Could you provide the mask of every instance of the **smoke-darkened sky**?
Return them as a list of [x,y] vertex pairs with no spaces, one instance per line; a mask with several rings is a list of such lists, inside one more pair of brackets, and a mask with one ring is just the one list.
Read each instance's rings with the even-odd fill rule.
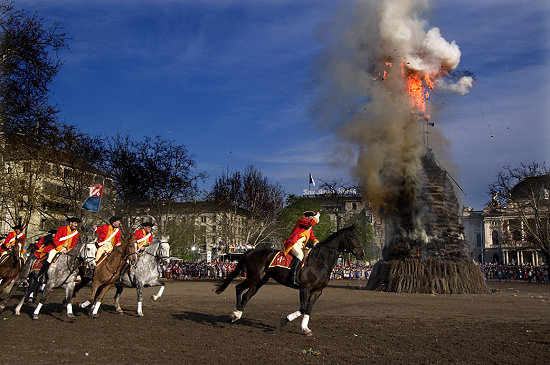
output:
[[[57,20],[65,27],[71,50],[63,55],[65,62],[53,86],[53,99],[61,111],[61,119],[93,135],[112,135],[129,131],[136,140],[145,135],[160,135],[187,146],[201,169],[211,175],[205,189],[225,170],[240,170],[250,163],[272,180],[280,182],[288,193],[299,194],[308,186],[308,172],[317,180],[341,177],[350,183],[357,183],[351,173],[355,146],[345,146],[326,125],[327,121],[337,122],[342,115],[319,115],[320,86],[325,84],[330,72],[319,72],[319,62],[339,34],[333,28],[343,9],[356,9],[356,1],[269,0],[127,0],[117,1],[21,0],[15,2],[17,7],[38,12],[47,24]],[[502,166],[550,160],[550,86],[550,2],[543,0],[530,1],[528,5],[514,0],[460,1],[441,0],[429,10],[419,14],[427,30],[438,27],[442,38],[457,45],[460,51],[460,62],[455,70],[474,74],[475,82],[467,94],[462,96],[434,90],[430,98],[434,110],[431,115],[437,131],[445,140],[439,160],[453,175],[467,195],[460,193],[461,201],[479,210],[490,199],[486,190]],[[353,102],[369,102],[359,92]],[[352,158],[341,158],[347,150]],[[338,102],[337,96],[326,102]],[[426,3],[412,0],[405,3]],[[363,16],[356,10],[354,17]],[[346,105],[339,105],[345,113]]]

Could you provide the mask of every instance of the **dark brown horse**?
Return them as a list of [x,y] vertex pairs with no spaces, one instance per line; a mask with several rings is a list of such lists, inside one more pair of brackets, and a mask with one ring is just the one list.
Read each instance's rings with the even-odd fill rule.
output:
[[[353,253],[358,258],[363,258],[365,252],[358,241],[354,232],[354,225],[340,230],[312,248],[299,273],[300,279],[300,309],[281,319],[281,326],[303,315],[301,329],[303,334],[310,336],[312,332],[308,327],[309,317],[314,305],[329,281],[331,272],[341,252]],[[286,268],[276,267],[268,268],[278,250],[270,248],[258,248],[247,252],[239,261],[236,267],[218,287],[215,293],[219,294],[225,290],[230,283],[245,267],[247,275],[244,281],[236,285],[236,310],[232,312],[232,322],[241,318],[243,310],[247,303],[266,282],[271,278],[283,285],[296,288],[292,283],[292,276],[290,270]]]
[[7,249],[6,254],[2,258],[3,261],[0,265],[0,279],[2,279],[2,284],[0,288],[0,293],[16,278],[20,271],[24,260],[20,256],[21,249],[24,243],[22,239],[17,239],[11,247]]
[[[102,299],[114,283],[119,279],[121,268],[127,260],[134,266],[137,261],[137,256],[136,251],[137,247],[135,238],[129,238],[120,245],[114,247],[107,257],[96,266],[93,277],[91,293],[88,300],[80,304],[79,308],[83,309],[94,303],[92,314],[92,318],[97,318]],[[81,282],[73,294],[73,303],[77,290],[87,283],[84,281]]]

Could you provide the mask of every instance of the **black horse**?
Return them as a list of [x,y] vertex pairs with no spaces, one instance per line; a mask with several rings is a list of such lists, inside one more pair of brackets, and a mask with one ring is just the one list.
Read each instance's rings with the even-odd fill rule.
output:
[[[323,290],[328,284],[331,272],[341,252],[353,253],[357,258],[362,259],[365,252],[357,240],[353,226],[341,229],[313,247],[306,259],[304,265],[300,270],[300,287],[293,286],[291,273],[289,269],[278,267],[269,267],[278,250],[270,248],[260,248],[249,251],[240,259],[236,267],[218,287],[215,293],[219,294],[225,290],[230,283],[245,267],[247,275],[244,281],[236,285],[236,310],[232,312],[232,322],[241,318],[245,305],[270,278],[288,287],[299,288],[300,292],[300,310],[290,314],[281,320],[281,326],[303,315],[301,327],[302,333],[308,336],[312,336],[312,332],[308,327],[309,317],[313,307]],[[247,289],[246,294],[242,292]]]

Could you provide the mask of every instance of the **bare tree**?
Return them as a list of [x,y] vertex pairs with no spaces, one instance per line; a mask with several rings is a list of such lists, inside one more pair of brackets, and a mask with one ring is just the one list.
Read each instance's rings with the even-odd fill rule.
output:
[[160,234],[164,234],[165,226],[164,217],[171,215],[173,203],[188,201],[194,199],[198,193],[198,182],[205,178],[205,172],[196,172],[196,163],[192,156],[184,145],[177,145],[173,141],[164,139],[159,136],[154,138],[146,137],[138,141],[131,140],[129,136],[122,137],[118,135],[108,140],[104,154],[106,171],[114,178],[117,195],[118,210],[126,216],[130,225],[135,225],[134,219],[145,214],[154,217]]
[[497,201],[502,206],[508,219],[503,243],[510,245],[523,245],[533,248],[545,256],[546,264],[550,264],[550,171],[545,162],[541,163],[532,162],[528,164],[522,163],[517,167],[504,166],[497,174],[497,180],[490,185],[489,192],[493,197],[493,202]]
[[67,38],[61,26],[57,22],[47,28],[35,12],[32,16],[23,10],[15,10],[12,1],[0,0],[0,121],[3,125],[4,132],[11,134],[24,134],[40,139],[55,132],[56,116],[57,110],[49,104],[49,86],[61,66],[60,52],[67,48]]
[[336,218],[336,224],[335,231],[342,229],[345,223],[342,219],[343,215],[339,212],[344,204],[347,197],[356,196],[358,189],[357,187],[346,183],[340,178],[327,178],[326,180],[322,179],[318,179],[321,183],[317,195],[322,197],[331,204],[326,206],[329,213],[333,213]]
[[[251,218],[246,222],[245,232],[246,242],[254,246],[258,244],[270,241],[274,236],[276,228],[276,220],[283,207],[284,195],[282,187],[277,183],[270,183],[268,179],[258,170],[254,166],[250,165],[245,168],[243,172],[236,171],[230,174],[226,173],[222,174],[216,181],[213,188],[208,197],[210,199],[218,202],[222,205],[227,206],[235,213],[240,209],[247,211]],[[225,225],[229,229],[237,226],[230,224]],[[237,217],[237,213],[229,216]]]

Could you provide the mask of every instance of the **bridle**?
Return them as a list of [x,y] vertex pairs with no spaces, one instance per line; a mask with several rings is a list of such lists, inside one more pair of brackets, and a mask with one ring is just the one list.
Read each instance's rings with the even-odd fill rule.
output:
[[161,248],[162,244],[166,242],[159,242],[158,246],[155,251],[154,253],[149,252],[146,250],[145,249],[144,253],[154,257],[158,265],[164,261],[168,261],[169,259],[169,255],[167,256],[159,255],[159,252],[162,253]]

